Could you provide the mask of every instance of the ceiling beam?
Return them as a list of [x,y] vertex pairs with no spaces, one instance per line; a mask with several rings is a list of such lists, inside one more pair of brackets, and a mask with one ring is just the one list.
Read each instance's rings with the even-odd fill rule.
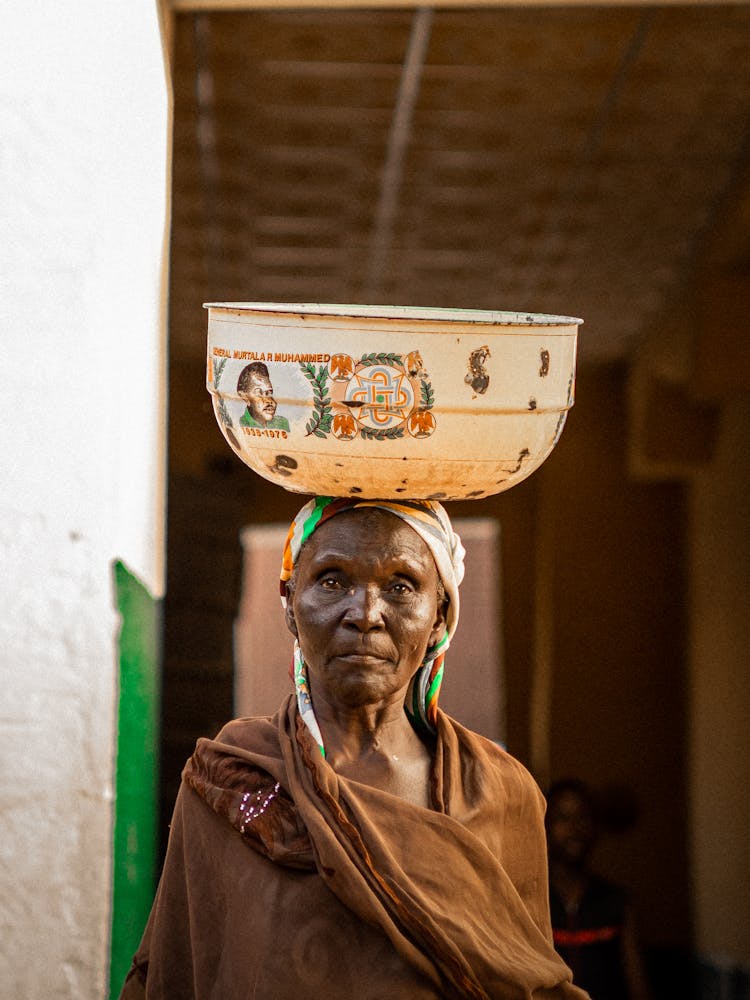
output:
[[547,7],[663,7],[692,6],[696,7],[743,6],[748,0],[579,0],[573,5],[570,0],[443,0],[438,5],[431,0],[413,0],[405,4],[404,0],[163,0],[173,12],[201,12],[224,11],[328,9],[385,9],[430,7],[434,9],[463,7],[469,9],[480,7],[496,8]]
[[402,70],[401,78],[389,134],[385,164],[381,175],[379,196],[375,214],[370,256],[367,272],[366,290],[369,300],[377,297],[389,250],[397,211],[403,171],[404,160],[411,130],[412,113],[419,91],[421,74],[429,44],[432,21],[432,8],[421,8],[415,11]]

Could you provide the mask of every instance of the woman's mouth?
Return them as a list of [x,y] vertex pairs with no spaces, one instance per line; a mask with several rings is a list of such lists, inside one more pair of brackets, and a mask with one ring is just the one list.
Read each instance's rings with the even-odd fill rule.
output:
[[363,667],[372,667],[384,663],[384,658],[373,653],[369,652],[352,652],[340,654],[335,658],[349,665]]

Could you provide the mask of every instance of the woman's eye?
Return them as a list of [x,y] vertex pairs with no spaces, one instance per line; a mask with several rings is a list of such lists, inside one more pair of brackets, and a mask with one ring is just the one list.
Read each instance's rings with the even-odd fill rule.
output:
[[412,588],[409,584],[402,582],[398,582],[392,585],[391,591],[400,596],[406,596],[412,593]]
[[336,589],[340,586],[340,582],[337,577],[332,576],[322,576],[319,582],[324,589]]

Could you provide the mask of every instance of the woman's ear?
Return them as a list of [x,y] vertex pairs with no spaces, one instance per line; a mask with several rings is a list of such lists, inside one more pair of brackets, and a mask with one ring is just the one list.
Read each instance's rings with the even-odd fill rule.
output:
[[442,638],[446,628],[447,620],[447,610],[450,599],[446,596],[441,603],[437,604],[436,616],[430,636],[428,646],[430,648],[439,642]]
[[285,618],[287,627],[294,637],[298,639],[298,634],[295,617],[294,615],[293,604],[294,593],[293,588],[287,587],[287,593],[285,613]]

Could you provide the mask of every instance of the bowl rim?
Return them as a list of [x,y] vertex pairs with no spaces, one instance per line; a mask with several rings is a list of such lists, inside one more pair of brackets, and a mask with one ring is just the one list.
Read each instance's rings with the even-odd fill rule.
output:
[[360,319],[400,319],[412,321],[451,322],[485,325],[546,326],[580,325],[584,322],[581,318],[539,313],[433,307],[347,304],[271,302],[205,302],[202,306],[206,309],[224,309],[232,311]]

